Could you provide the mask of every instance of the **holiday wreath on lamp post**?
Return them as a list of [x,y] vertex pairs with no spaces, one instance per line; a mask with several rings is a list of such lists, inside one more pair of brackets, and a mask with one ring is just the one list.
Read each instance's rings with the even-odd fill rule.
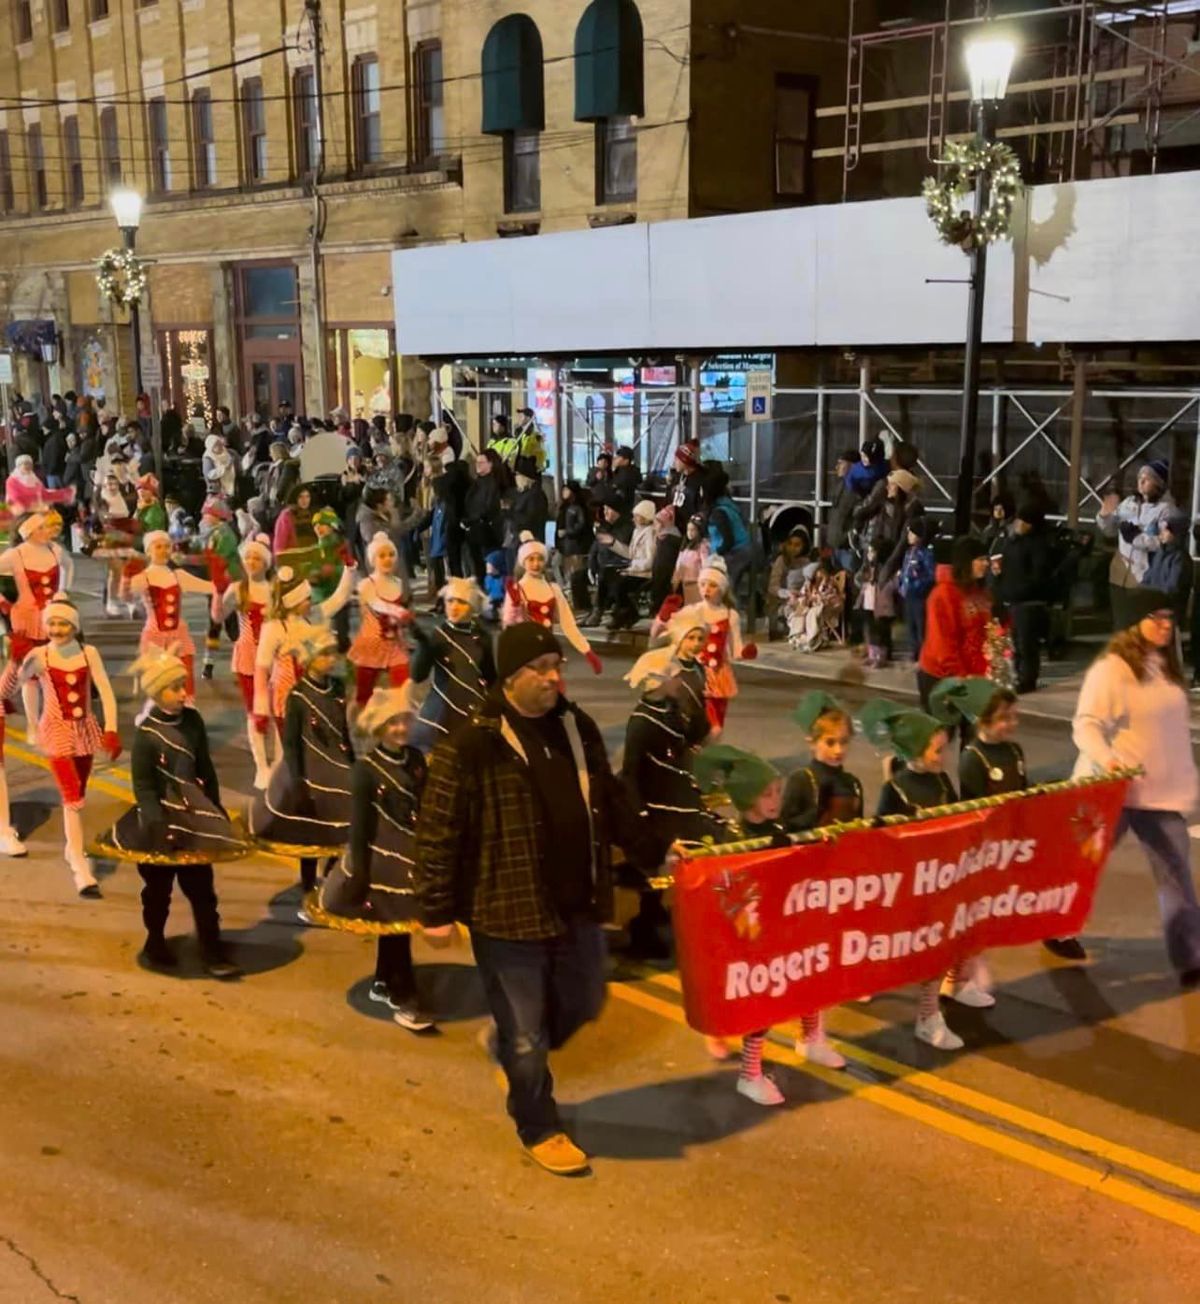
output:
[[121,308],[140,303],[146,291],[147,279],[144,266],[132,251],[127,249],[108,249],[97,261],[96,279],[101,292],[108,301]]
[[[1014,202],[1020,185],[1019,162],[1013,150],[1003,143],[972,140],[947,142],[938,177],[925,178],[922,189],[927,212],[942,242],[970,252],[976,247],[1010,237]],[[962,201],[974,191],[976,178],[981,172],[986,173],[989,181],[987,206],[978,217],[962,206]]]

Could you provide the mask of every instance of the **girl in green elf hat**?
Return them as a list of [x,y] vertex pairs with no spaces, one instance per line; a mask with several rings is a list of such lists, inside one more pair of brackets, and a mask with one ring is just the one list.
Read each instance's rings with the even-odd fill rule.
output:
[[[940,718],[946,718],[948,711],[955,711],[973,726],[973,736],[959,753],[959,784],[961,799],[967,800],[1024,790],[1029,785],[1023,748],[1013,739],[1018,723],[1018,697],[1014,691],[984,677],[966,678],[952,678],[941,681],[931,695],[931,710]],[[1042,946],[1057,958],[1079,962],[1087,959],[1087,952],[1077,937],[1045,939]]]
[[[804,730],[812,749],[810,763],[790,775],[785,786],[782,821],[790,833],[802,832],[826,825],[860,819],[864,811],[863,790],[860,781],[843,767],[853,731],[853,719],[843,705],[826,692],[814,691],[804,695],[793,714],[793,720]],[[797,1053],[808,1060],[833,1069],[845,1068],[846,1061],[829,1043],[825,1036],[823,1015],[818,1012],[802,1017],[803,1038],[795,1044]]]
[[[881,790],[876,816],[913,815],[921,810],[953,803],[958,799],[953,784],[944,771],[944,757],[949,735],[948,726],[931,715],[881,699],[874,699],[863,706],[860,717],[864,733],[871,741],[888,749],[905,764],[896,768]],[[947,1025],[939,1007],[940,978],[920,983],[917,1018],[914,1031],[917,1039],[941,1050],[958,1050],[965,1044]]]
[[[772,846],[786,846],[791,842],[781,821],[784,786],[783,776],[772,764],[754,754],[726,744],[715,744],[701,752],[695,762],[695,774],[702,788],[724,790],[738,813],[738,822],[730,836],[737,839],[769,838]],[[743,1037],[741,1067],[736,1086],[738,1093],[763,1106],[781,1105],[785,1099],[773,1079],[762,1072],[762,1056],[767,1029]],[[724,1059],[728,1052],[723,1039],[709,1037],[706,1044],[714,1058]]]

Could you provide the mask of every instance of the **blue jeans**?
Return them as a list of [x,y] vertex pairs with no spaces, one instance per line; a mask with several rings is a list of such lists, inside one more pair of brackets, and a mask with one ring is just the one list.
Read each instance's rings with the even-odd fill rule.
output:
[[507,1107],[522,1143],[529,1147],[562,1130],[553,1093],[553,1079],[548,1066],[548,1053],[561,1047],[583,1024],[598,1018],[605,1001],[605,944],[600,925],[585,920],[571,925],[565,934],[549,939],[529,941],[497,938],[472,930],[472,946],[488,1003],[496,1023],[498,1057],[509,1084]]
[[1116,832],[1116,842],[1128,831],[1132,831],[1146,855],[1156,884],[1160,911],[1170,962],[1180,973],[1200,968],[1200,910],[1192,877],[1190,839],[1185,818],[1178,812],[1126,807],[1122,813]]
[[46,479],[47,488],[52,489],[58,489],[63,487],[61,477],[57,475],[47,474]]
[[926,595],[909,595],[904,600],[905,617],[911,654],[914,664],[919,658],[925,635],[926,623]]

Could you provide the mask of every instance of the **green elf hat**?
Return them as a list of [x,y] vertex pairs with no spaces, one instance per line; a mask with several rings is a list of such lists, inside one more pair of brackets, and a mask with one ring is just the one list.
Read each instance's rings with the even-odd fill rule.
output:
[[792,721],[802,728],[806,735],[811,735],[820,717],[827,712],[839,712],[847,714],[845,707],[833,696],[823,691],[815,690],[807,693],[801,698],[792,714]]
[[940,680],[930,695],[931,714],[947,725],[955,725],[961,717],[972,724],[983,716],[1000,690],[996,683],[985,677],[960,678],[953,677]]
[[701,787],[707,790],[723,789],[739,812],[750,809],[770,784],[781,776],[779,771],[767,761],[752,753],[727,744],[715,744],[701,750],[694,763],[694,774]]
[[342,521],[335,511],[328,507],[323,507],[313,513],[311,520],[313,527],[324,526],[340,533],[342,529]]
[[876,745],[889,748],[902,759],[908,761],[916,760],[922,755],[935,735],[946,730],[946,725],[932,716],[918,710],[903,707],[886,699],[875,699],[864,705],[859,717],[865,736]]

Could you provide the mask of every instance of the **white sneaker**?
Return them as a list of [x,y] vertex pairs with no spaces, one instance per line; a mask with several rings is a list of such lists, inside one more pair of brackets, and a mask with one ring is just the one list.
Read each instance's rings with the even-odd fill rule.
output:
[[316,925],[313,919],[305,909],[302,908],[297,910],[296,918],[302,925],[310,927],[315,927]]
[[845,1069],[847,1060],[825,1039],[808,1043],[800,1039],[795,1042],[796,1053],[807,1062],[836,1070]]
[[973,979],[960,984],[948,985],[945,995],[960,1004],[971,1008],[984,1009],[993,1007],[996,1003],[995,997],[981,986]]
[[120,606],[114,602],[108,601],[105,606],[106,615],[110,617],[120,617],[122,613]]
[[269,786],[270,772],[270,768],[256,768],[253,785],[256,790],[265,791]]
[[777,1106],[784,1103],[785,1098],[771,1078],[763,1073],[756,1077],[738,1076],[736,1087],[737,1092],[757,1104],[765,1106]]
[[17,858],[28,856],[28,849],[19,839],[12,828],[0,829],[0,856],[5,856]]
[[965,1042],[949,1029],[940,1011],[927,1018],[918,1018],[915,1023],[914,1034],[917,1040],[924,1042],[939,1050],[949,1051],[963,1048]]

